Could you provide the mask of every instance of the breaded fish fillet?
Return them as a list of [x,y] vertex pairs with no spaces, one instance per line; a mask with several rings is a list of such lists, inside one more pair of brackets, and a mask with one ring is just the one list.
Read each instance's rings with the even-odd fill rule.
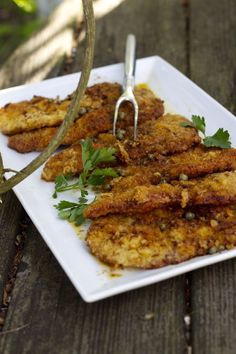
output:
[[[40,128],[56,126],[60,125],[63,120],[71,102],[71,96],[63,100],[44,98],[46,97],[35,96],[31,100],[8,104],[4,107],[0,108],[0,130],[6,134],[14,134],[25,131],[29,131]],[[119,96],[121,91],[120,85],[116,83],[101,83],[88,88],[87,88],[84,96],[81,101],[80,107],[82,108],[81,111],[86,112],[88,108],[90,110],[96,109],[106,104],[114,104]]]
[[[186,118],[176,115],[171,115],[167,114],[156,120],[147,121],[139,126],[139,134],[137,139],[134,143],[132,140],[118,141],[113,139],[113,147],[117,147],[117,155],[121,161],[127,164],[133,163],[133,161],[138,160],[150,154],[155,154],[157,159],[163,155],[186,150],[192,146],[200,143],[200,138],[195,130],[191,128],[185,128],[180,126],[180,122],[186,121]],[[81,150],[76,144],[60,152],[49,159],[45,166],[42,174],[42,178],[48,181],[54,180],[57,176],[65,173],[66,172],[75,175],[81,172],[82,166],[77,162],[81,160]],[[132,135],[132,129],[126,133]],[[146,137],[145,133],[148,134]]]
[[[69,130],[64,139],[62,144],[67,145],[71,145],[77,142],[81,139],[95,136],[100,133],[109,131],[112,127],[115,104],[107,104],[85,114],[79,119],[74,124]],[[8,146],[20,152],[40,151],[46,147],[56,132],[58,128],[54,127],[47,127],[36,130],[13,135],[9,137]],[[139,122],[142,123],[148,120],[157,118],[163,114],[164,110],[163,102],[156,97],[150,90],[136,87],[135,93],[139,107]],[[120,114],[122,118],[118,120],[118,128],[124,129],[128,126],[133,125],[133,110],[130,104],[124,104],[121,109]]]
[[202,144],[184,152],[175,154],[170,156],[164,156],[153,162],[145,160],[144,163],[147,165],[136,165],[117,168],[124,177],[119,177],[111,181],[111,186],[113,191],[122,191],[135,186],[149,184],[153,184],[155,185],[159,183],[161,179],[167,180],[179,179],[180,174],[184,174],[191,178],[213,173],[236,170],[236,149],[205,148]]
[[165,183],[156,186],[148,185],[137,186],[119,193],[113,192],[101,194],[96,200],[85,209],[84,216],[92,219],[109,214],[121,213],[126,214],[146,213],[155,209],[171,206],[180,206],[184,208],[188,206],[199,205],[224,205],[236,202],[236,172],[225,172],[205,176],[205,177],[188,181],[175,181],[171,184]]
[[186,220],[184,210],[162,210],[158,209],[148,214],[138,214],[134,216],[113,215],[100,218],[92,222],[87,235],[87,243],[92,253],[102,261],[116,267],[158,268],[167,265],[179,263],[187,260],[193,257],[215,252],[225,249],[232,249],[236,244],[236,206],[225,206],[217,208],[203,208],[199,210],[194,210],[195,218],[191,221]]

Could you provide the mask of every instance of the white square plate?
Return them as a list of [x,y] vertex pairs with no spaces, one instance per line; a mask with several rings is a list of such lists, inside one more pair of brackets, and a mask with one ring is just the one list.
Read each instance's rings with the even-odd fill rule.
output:
[[[43,182],[40,178],[42,167],[13,189],[17,196],[49,247],[76,288],[85,301],[91,302],[133,289],[164,280],[195,269],[231,258],[236,256],[236,249],[215,254],[195,258],[177,265],[168,266],[154,270],[126,270],[117,272],[122,276],[115,277],[111,276],[109,268],[97,261],[89,252],[83,239],[79,237],[69,223],[59,219],[53,205],[56,201],[51,198],[54,184]],[[191,118],[192,113],[205,116],[207,124],[207,133],[212,134],[220,127],[228,129],[231,135],[231,141],[236,147],[236,121],[233,115],[191,81],[160,57],[155,56],[138,60],[136,68],[136,83],[147,83],[152,90],[166,102],[166,112],[175,112]],[[25,99],[30,99],[34,94],[50,97],[54,97],[58,95],[63,98],[74,90],[79,78],[79,74],[73,74],[33,84],[8,89],[0,91],[0,106],[10,102],[15,102]],[[19,154],[7,147],[7,139],[4,135],[0,138],[0,150],[3,154],[4,166],[19,170],[35,157],[37,153]],[[89,85],[103,81],[122,82],[123,74],[123,64],[116,64],[92,70]]]

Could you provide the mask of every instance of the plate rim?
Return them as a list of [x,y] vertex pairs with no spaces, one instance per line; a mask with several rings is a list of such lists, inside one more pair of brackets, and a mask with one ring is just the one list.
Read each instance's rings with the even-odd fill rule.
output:
[[[65,273],[81,296],[83,300],[89,303],[104,299],[111,296],[117,295],[130,290],[136,289],[178,276],[185,273],[232,258],[236,256],[236,248],[212,255],[210,259],[209,256],[194,257],[195,263],[190,265],[186,261],[175,265],[170,265],[171,268],[160,274],[152,274],[147,277],[137,279],[130,283],[116,284],[107,289],[98,290],[90,292],[86,292],[74,278],[68,269],[66,263],[51,242],[50,238],[44,236],[40,222],[34,214],[30,212],[30,208],[27,206],[21,191],[18,191],[17,186],[12,189],[13,190],[23,207],[38,230],[41,236],[55,257]],[[216,105],[231,118],[235,121],[235,117],[232,113],[189,78],[171,64],[161,57],[157,55],[146,57],[137,59],[137,64],[145,60],[153,61],[152,65],[156,64],[156,60],[160,61],[172,70],[173,70],[192,86],[196,89],[215,105]],[[17,90],[32,88],[52,82],[59,82],[65,78],[80,77],[80,72],[70,74],[44,80],[37,82],[12,87],[0,90],[0,96],[10,93]],[[115,63],[92,69],[92,73],[114,66],[119,66],[124,63]]]

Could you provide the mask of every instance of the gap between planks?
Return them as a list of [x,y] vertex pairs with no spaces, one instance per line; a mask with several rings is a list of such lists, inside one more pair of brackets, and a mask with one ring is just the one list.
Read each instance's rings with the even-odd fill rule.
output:
[[[191,330],[191,326],[185,324],[189,322],[189,320],[186,320],[186,316],[189,316],[191,312],[191,306],[190,301],[189,302],[190,296],[189,275],[187,274],[185,278],[185,291],[186,295],[185,300],[185,314],[183,320],[183,325],[185,330],[186,346],[186,353],[190,354],[191,346],[190,347],[191,342],[191,338],[190,336]],[[186,34],[185,32],[186,38],[185,37],[186,43],[186,73],[189,77],[190,75],[190,69],[189,44],[190,46],[189,39],[189,25],[190,21],[189,14],[189,1],[184,1],[184,4],[182,3],[185,16],[185,28]],[[24,328],[28,325],[26,324],[22,326],[17,328],[6,331],[5,330],[5,334],[11,333],[14,331],[18,331]],[[63,71],[67,73],[70,71],[70,64],[71,66],[70,60],[71,56],[67,61],[69,68],[64,66]],[[191,320],[190,318],[190,322],[191,324]],[[23,253],[23,248],[22,251]]]

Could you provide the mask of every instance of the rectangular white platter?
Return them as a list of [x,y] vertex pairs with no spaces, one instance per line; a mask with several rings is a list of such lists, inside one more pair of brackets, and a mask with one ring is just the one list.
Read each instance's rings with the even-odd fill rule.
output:
[[[42,168],[40,168],[19,185],[14,188],[15,193],[47,244],[84,300],[88,302],[92,302],[130,290],[141,287],[167,279],[201,267],[222,261],[236,256],[236,249],[215,254],[195,258],[177,265],[167,266],[160,269],[148,270],[123,270],[118,272],[121,276],[112,278],[109,268],[99,262],[90,254],[85,242],[82,238],[78,236],[70,224],[62,220],[58,219],[56,211],[52,205],[56,203],[51,197],[53,190],[54,184],[43,182],[40,178]],[[166,102],[166,112],[175,112],[190,118],[192,114],[202,115],[206,118],[207,126],[207,134],[212,134],[220,127],[228,129],[231,135],[232,146],[236,146],[236,120],[234,116],[196,85],[177,70],[161,58],[156,56],[138,60],[136,68],[136,83],[146,83],[160,97]],[[33,84],[8,89],[0,91],[0,107],[9,102],[15,102],[30,98],[34,95],[40,95],[48,97],[54,97],[58,95],[62,98],[74,90],[79,79],[79,74],[73,74]],[[0,149],[2,153],[5,167],[9,167],[19,170],[31,161],[37,153],[19,154],[7,147],[7,138],[1,134]],[[91,73],[89,85],[105,81],[122,83],[123,73],[123,64],[116,64],[95,69]]]

